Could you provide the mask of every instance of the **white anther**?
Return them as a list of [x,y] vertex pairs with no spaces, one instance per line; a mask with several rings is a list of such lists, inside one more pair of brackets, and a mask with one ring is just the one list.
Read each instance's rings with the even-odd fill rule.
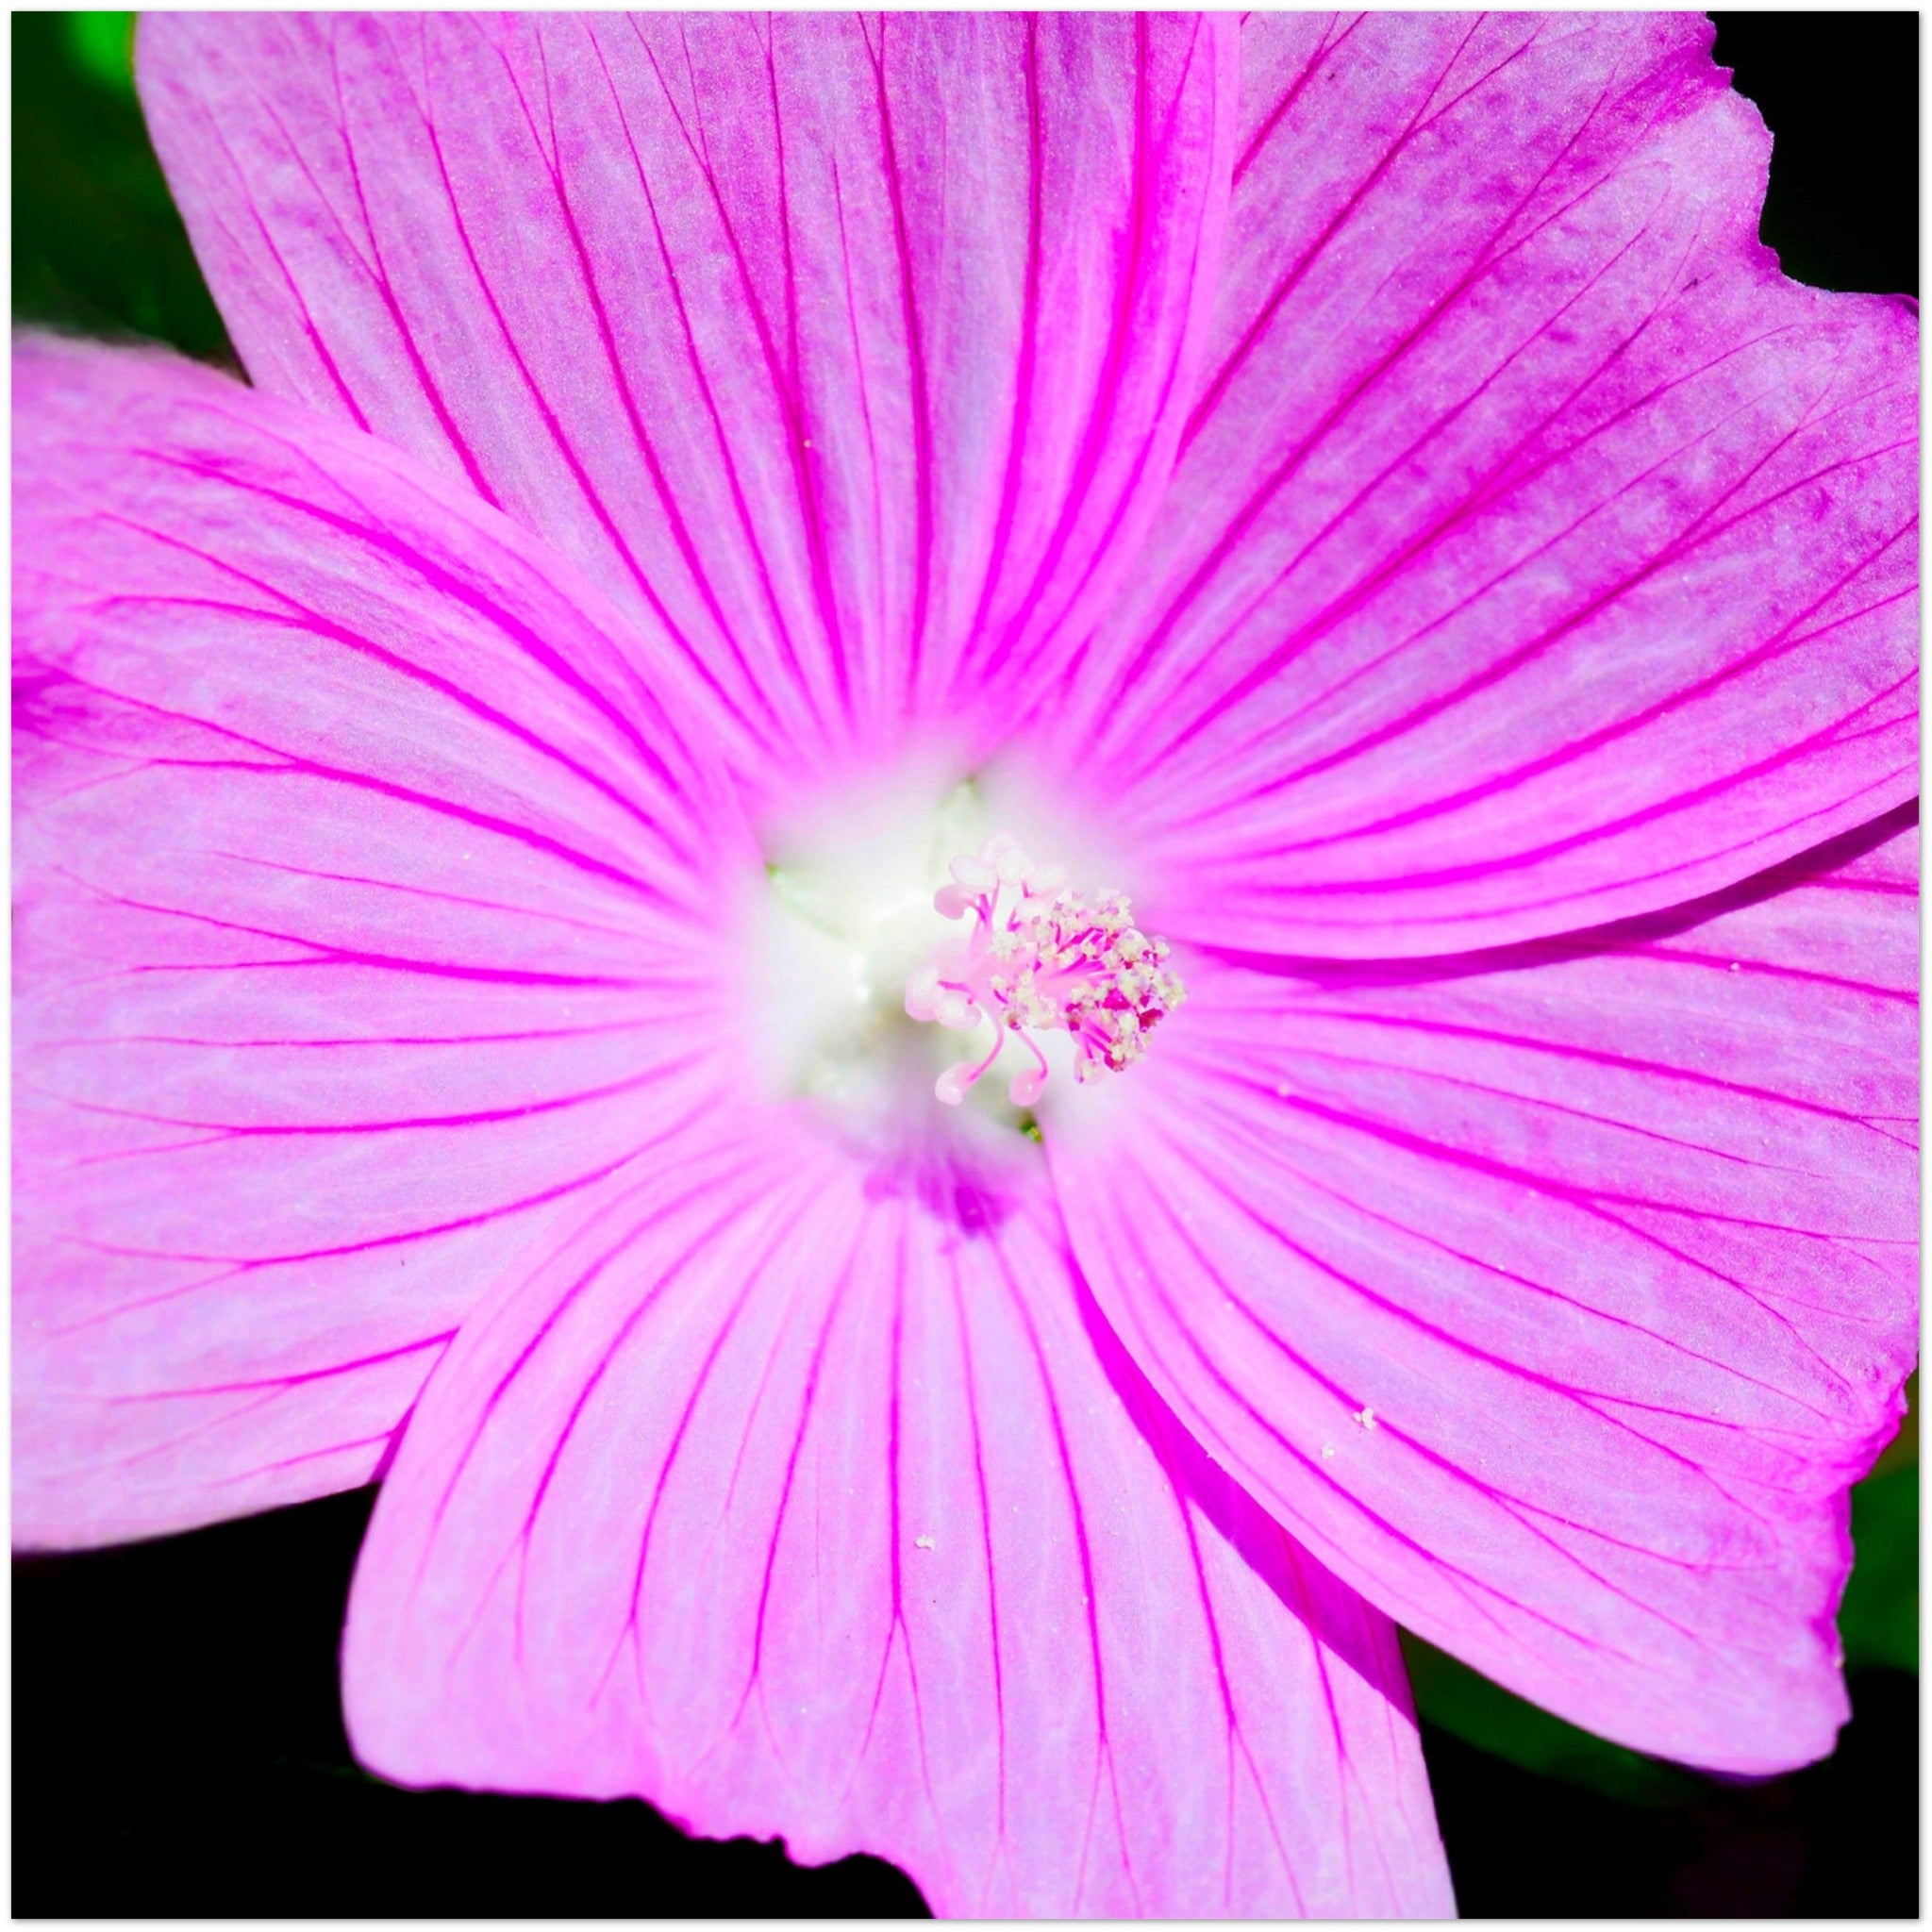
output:
[[935,1082],[935,1095],[943,1104],[953,1107],[961,1105],[976,1069],[976,1062],[963,1061],[947,1068]]
[[1031,870],[1031,862],[1024,852],[1016,844],[1000,852],[994,863],[1000,884],[1008,887],[1018,887],[1026,879]]
[[1044,1070],[1036,1067],[1027,1069],[1012,1077],[1008,1086],[1008,1096],[1012,1106],[1024,1109],[1031,1107],[1040,1099],[1047,1077]]
[[929,1024],[936,1019],[940,993],[938,967],[928,965],[914,973],[908,984],[905,999],[905,1010],[912,1020]]
[[932,1016],[940,1025],[950,1030],[967,1030],[979,1024],[981,1013],[968,994],[951,987],[939,990]]
[[955,881],[976,895],[992,891],[998,883],[998,874],[992,866],[975,858],[961,856],[951,860],[950,869]]

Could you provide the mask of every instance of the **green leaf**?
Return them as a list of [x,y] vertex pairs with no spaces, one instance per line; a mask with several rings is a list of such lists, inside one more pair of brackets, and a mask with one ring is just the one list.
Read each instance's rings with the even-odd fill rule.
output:
[[110,338],[128,334],[173,342],[193,357],[228,358],[225,333],[150,143],[131,79],[130,14],[14,13],[11,17],[13,136],[12,224],[14,318]]
[[1918,1665],[1918,1468],[1909,1465],[1870,1477],[1852,1492],[1852,1532],[1855,1564],[1839,1615],[1839,1627],[1847,1667],[1880,1666],[1916,1672]]
[[1905,1384],[1906,1410],[1896,1436],[1881,1454],[1870,1474],[1874,1476],[1888,1474],[1896,1469],[1917,1466],[1918,1460],[1918,1385],[1916,1369]]
[[132,99],[134,95],[133,43],[135,14],[131,11],[77,11],[67,15],[69,47],[78,69],[99,83]]
[[1419,1716],[1470,1744],[1537,1774],[1591,1789],[1624,1802],[1644,1807],[1670,1807],[1694,1798],[1707,1787],[1696,1774],[1601,1740],[1522,1700],[1455,1659],[1404,1630],[1401,1641]]

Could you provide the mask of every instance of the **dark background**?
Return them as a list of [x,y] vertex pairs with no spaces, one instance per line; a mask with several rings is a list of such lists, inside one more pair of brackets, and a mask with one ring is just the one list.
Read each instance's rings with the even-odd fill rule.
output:
[[[13,1910],[23,1915],[904,1915],[924,1909],[916,1890],[891,1867],[866,1857],[803,1871],[773,1846],[689,1840],[644,1806],[396,1790],[366,1776],[350,1760],[337,1700],[336,1651],[347,1585],[373,1494],[365,1491],[147,1544],[70,1557],[16,1559],[13,1572]],[[1417,1657],[1424,1745],[1461,1910],[1474,1916],[1917,1916],[1916,1454],[1902,1444],[1860,1498],[1858,1591],[1874,1638],[1847,1641],[1855,1718],[1827,1763],[1750,1787],[1671,1774],[1556,1726],[1442,1660]],[[227,347],[147,146],[126,76],[125,16],[14,15],[14,310],[95,333],[157,335],[216,360]],[[1719,14],[1717,52],[1777,136],[1762,233],[1797,279],[1846,290],[1917,293],[1917,15]]]

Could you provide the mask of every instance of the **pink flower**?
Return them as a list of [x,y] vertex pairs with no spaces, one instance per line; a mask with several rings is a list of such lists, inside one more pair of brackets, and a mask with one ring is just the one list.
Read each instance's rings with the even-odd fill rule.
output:
[[1747,1774],[1824,1755],[1845,1710],[1831,1618],[1848,1564],[1845,1492],[1895,1425],[1915,1341],[1915,318],[1908,305],[1796,288],[1755,239],[1768,141],[1690,17],[1000,17],[313,18],[155,16],[140,57],[157,142],[254,388],[157,353],[31,339],[16,350],[15,1538],[39,1548],[146,1536],[383,1478],[344,1638],[346,1709],[362,1759],[399,1781],[647,1798],[699,1832],[780,1834],[802,1859],[878,1851],[953,1912],[1440,1913],[1451,1903],[1391,1618],[1568,1718],[1646,1751]]

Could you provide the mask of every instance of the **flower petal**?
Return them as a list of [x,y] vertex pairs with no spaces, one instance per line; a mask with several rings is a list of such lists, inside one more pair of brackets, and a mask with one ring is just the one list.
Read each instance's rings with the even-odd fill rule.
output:
[[1638,1748],[1735,1773],[1776,1771],[1827,1753],[1845,1711],[1831,1619],[1849,1565],[1845,1492],[1897,1425],[1916,1324],[1916,831],[1890,824],[1683,912],[1577,938],[1427,965],[1190,969],[1191,1002],[1100,1113],[1045,1124],[1079,1262],[1124,1341],[1186,1425],[1323,1560],[1405,1624],[1557,1714]]
[[754,1113],[689,1136],[542,1276],[478,1311],[433,1378],[377,1507],[352,1595],[343,1662],[350,1733],[365,1764],[402,1782],[651,1799],[698,1833],[779,1835],[808,1862],[864,1848],[900,1861],[941,1914],[1444,1913],[1451,1904],[1392,1630],[1303,1554],[1185,1438],[1127,1362],[1073,1278],[1042,1171],[1016,1136],[1008,1160],[942,1150],[874,1170],[785,1115]]
[[463,1312],[549,1218],[665,1129],[691,1081],[693,1023],[716,1024],[697,812],[708,790],[649,691],[646,643],[558,558],[442,479],[378,444],[169,356],[29,340],[15,358],[14,1538],[33,1546],[114,1541],[235,1514],[365,1481]]
[[1253,950],[1369,958],[1444,953],[1595,924],[1707,893],[1874,817],[1916,793],[1916,310],[1907,301],[1828,294],[1786,282],[1757,238],[1770,138],[1707,56],[1712,27],[1693,15],[1545,15],[1506,19],[1260,15],[1244,33],[1243,133],[1216,328],[1165,511],[1074,704],[1075,757],[1161,894],[1166,929]]
[[902,729],[908,707],[940,702],[971,659],[974,684],[1078,642],[1157,504],[1193,378],[1225,205],[1236,93],[1234,23],[1106,16],[689,16],[151,17],[141,33],[141,85],[159,152],[235,342],[257,383],[385,434],[470,483],[589,568],[618,599],[658,614],[701,666],[741,753],[764,758]]

